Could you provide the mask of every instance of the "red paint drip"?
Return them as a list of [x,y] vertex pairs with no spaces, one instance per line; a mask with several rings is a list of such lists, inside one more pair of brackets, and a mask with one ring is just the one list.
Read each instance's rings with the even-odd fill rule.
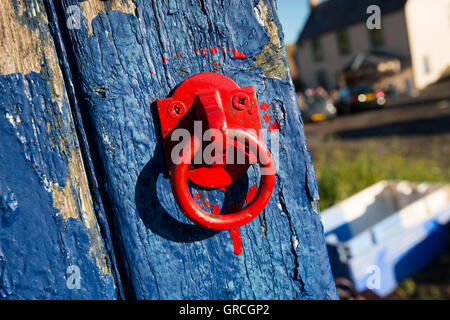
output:
[[197,48],[195,48],[195,53],[198,57],[199,53],[199,52]]
[[226,50],[225,45],[222,45],[222,50],[225,54]]
[[183,53],[179,52],[175,54],[178,56],[182,56],[182,54]]
[[278,121],[273,122],[275,123],[269,125],[268,130],[271,132],[278,131],[279,129],[279,125]]
[[267,110],[270,106],[270,105],[266,103],[262,103],[260,107],[262,109],[260,110],[266,111],[267,111]]
[[213,65],[218,66],[219,66],[219,64],[215,62],[212,62]]
[[267,123],[271,122],[272,119],[270,115],[269,114],[265,114],[263,117],[264,121]]
[[202,56],[204,56],[208,53],[207,52],[206,48],[202,48],[200,52]]
[[242,241],[240,233],[239,228],[235,228],[230,230],[230,236],[231,236],[234,248],[234,252],[236,255],[240,255],[242,253],[243,249],[242,245]]
[[231,47],[228,47],[228,51],[232,51]]
[[167,57],[163,57],[164,64],[165,63],[169,60],[168,59]]
[[220,213],[220,206],[215,204],[213,204],[212,209],[212,214],[219,215]]
[[232,52],[234,56],[234,58],[241,59],[247,59],[248,57],[238,50],[237,49],[233,49]]
[[154,97],[152,100],[152,103],[156,102],[155,101]]
[[210,48],[210,51],[212,55],[216,54],[218,51],[218,49],[214,47],[215,48]]

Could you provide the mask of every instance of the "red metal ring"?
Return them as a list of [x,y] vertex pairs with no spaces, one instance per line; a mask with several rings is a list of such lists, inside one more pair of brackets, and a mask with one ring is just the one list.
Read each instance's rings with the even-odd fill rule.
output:
[[201,209],[193,199],[189,191],[187,183],[189,166],[200,144],[196,141],[197,137],[193,137],[190,142],[190,147],[183,149],[189,152],[183,153],[180,163],[173,166],[171,181],[172,191],[176,201],[181,210],[188,218],[196,223],[208,228],[218,230],[227,230],[239,227],[248,223],[258,216],[265,208],[272,194],[275,183],[275,167],[270,153],[264,142],[257,137],[243,130],[237,129],[226,129],[229,135],[244,137],[249,143],[250,150],[257,150],[256,154],[261,170],[261,177],[259,187],[253,199],[247,206],[236,212],[222,215],[213,214]]

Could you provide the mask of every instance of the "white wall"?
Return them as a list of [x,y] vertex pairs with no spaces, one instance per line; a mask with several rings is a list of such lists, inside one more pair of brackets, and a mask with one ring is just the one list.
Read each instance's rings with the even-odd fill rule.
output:
[[[320,38],[321,43],[324,54],[324,59],[318,63],[314,61],[312,53],[311,40],[305,40],[297,49],[296,55],[300,77],[307,87],[317,87],[317,73],[320,69],[326,71],[328,80],[331,87],[337,86],[336,79],[336,73],[343,67],[358,53],[373,49],[370,43],[369,33],[365,21],[360,23],[352,25],[347,28],[350,40],[350,53],[343,55],[339,53],[337,41],[336,31],[323,34]],[[376,49],[385,50],[405,56],[409,56],[410,54],[406,24],[406,18],[403,9],[395,12],[382,16],[382,25],[384,40],[384,45]]]
[[[415,83],[417,89],[421,89],[438,79],[441,74],[450,64],[450,0],[409,0],[406,6],[406,17],[410,43]],[[429,64],[431,69],[428,74],[425,69],[425,57],[428,57]]]

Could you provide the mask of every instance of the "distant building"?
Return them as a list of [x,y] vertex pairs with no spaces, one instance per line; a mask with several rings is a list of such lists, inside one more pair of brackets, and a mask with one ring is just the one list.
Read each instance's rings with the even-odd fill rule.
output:
[[[305,87],[323,86],[329,89],[341,87],[364,81],[369,82],[378,87],[383,88],[394,85],[400,92],[414,88],[421,89],[438,80],[446,68],[450,67],[450,0],[331,0],[321,3],[316,0],[311,0],[311,14],[298,40],[295,57],[301,80]],[[368,17],[367,8],[372,5],[377,5],[381,10],[381,29],[369,30],[366,24]]]

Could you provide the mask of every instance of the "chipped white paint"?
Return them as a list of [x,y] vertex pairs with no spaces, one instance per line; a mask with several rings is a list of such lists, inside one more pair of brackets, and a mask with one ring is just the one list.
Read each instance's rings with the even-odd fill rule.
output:
[[8,120],[10,124],[15,130],[15,134],[16,136],[22,144],[25,144],[26,142],[27,141],[25,136],[21,135],[19,131],[17,130],[21,121],[21,119],[19,115],[11,115],[11,114],[7,112],[5,115],[6,119]]
[[293,241],[294,249],[297,249],[299,245],[299,241],[297,237],[297,236],[294,235],[293,237]]
[[101,128],[102,134],[101,134],[104,145],[105,145],[108,156],[112,159],[114,155],[114,151],[116,150],[116,145],[112,139],[110,138],[106,132],[106,131],[103,126]]
[[261,10],[261,5],[258,4],[255,8],[254,6],[254,12],[258,22],[261,26],[264,26],[264,17]]
[[9,113],[6,113],[6,117],[7,119],[14,128],[17,129],[19,124],[21,123],[21,119],[19,115],[14,116]]

